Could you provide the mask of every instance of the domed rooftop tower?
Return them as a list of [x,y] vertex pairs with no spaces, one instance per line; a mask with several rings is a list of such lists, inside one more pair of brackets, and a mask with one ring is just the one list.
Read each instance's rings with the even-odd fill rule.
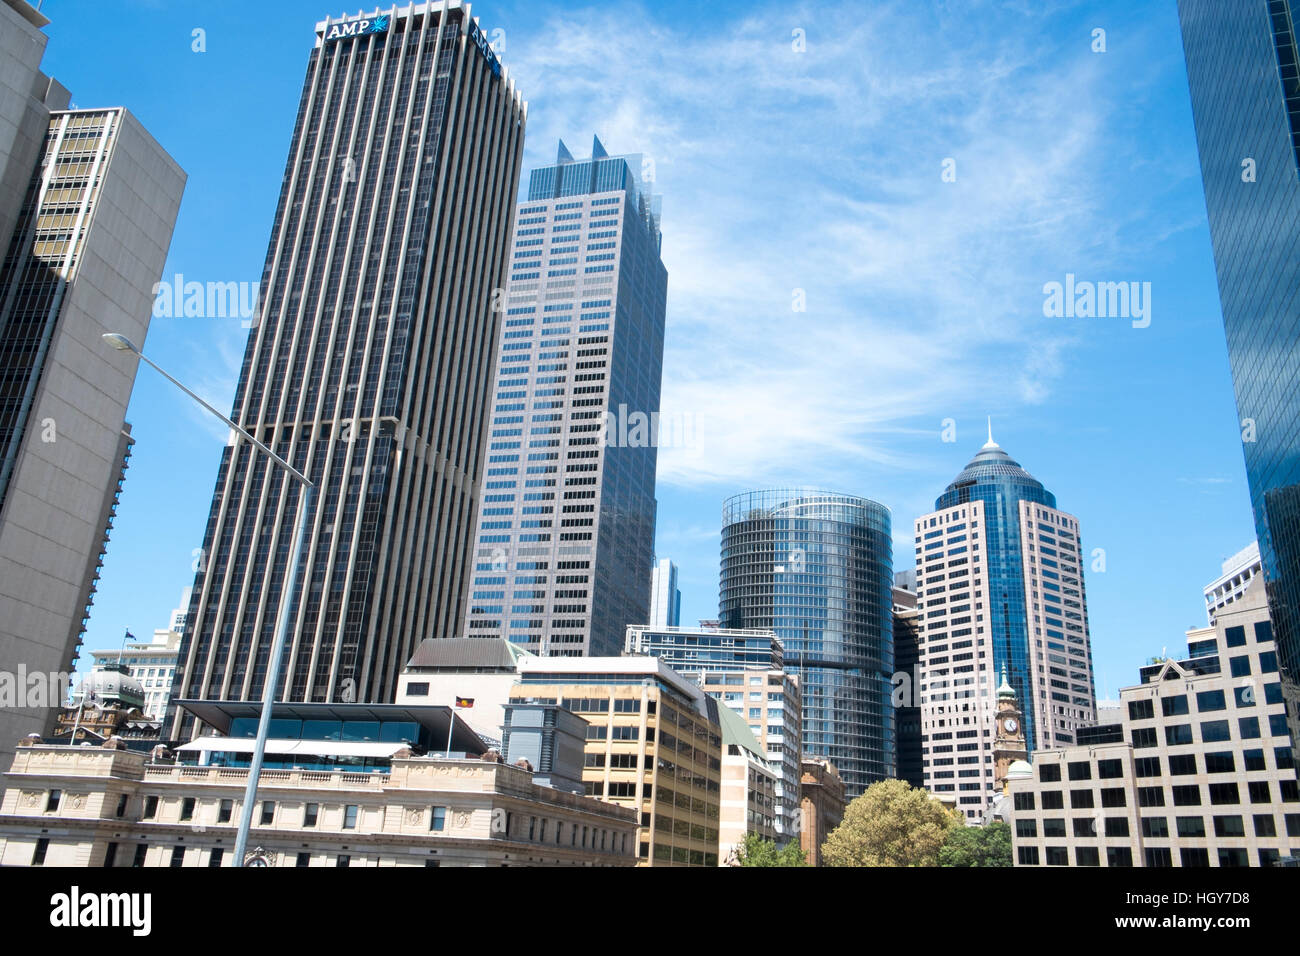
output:
[[[937,498],[934,511],[915,520],[919,612],[924,631],[921,658],[922,678],[931,691],[921,702],[924,745],[934,754],[965,730],[972,713],[987,716],[990,732],[999,697],[1020,702],[1024,737],[1028,752],[1074,744],[1078,728],[1095,719],[1095,699],[1083,575],[1083,552],[1077,518],[1058,510],[1055,496],[992,438],[991,421],[987,441]],[[977,820],[994,783],[993,751],[981,733],[978,742],[980,779],[956,780],[941,757],[925,766],[925,786],[941,798],[954,799],[970,820]]]

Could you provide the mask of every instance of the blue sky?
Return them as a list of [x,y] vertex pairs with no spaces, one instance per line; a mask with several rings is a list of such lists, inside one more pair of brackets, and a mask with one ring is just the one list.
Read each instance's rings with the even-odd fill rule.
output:
[[[848,3],[484,3],[473,5],[529,103],[525,167],[553,161],[558,136],[584,155],[595,132],[612,152],[643,152],[663,197],[663,256],[669,272],[663,414],[692,424],[693,446],[663,449],[659,467],[658,553],[679,563],[685,620],[716,616],[720,502],[751,488],[800,483],[868,496],[893,509],[897,569],[912,566],[911,526],[984,441],[985,415],[993,415],[995,438],[1080,518],[1085,549],[1105,548],[1106,570],[1086,577],[1098,694],[1114,696],[1149,655],[1182,649],[1184,629],[1205,623],[1200,590],[1253,535],[1174,2]],[[310,1],[247,5],[46,0],[50,41],[43,68],[70,88],[78,106],[127,105],[190,175],[165,275],[205,281],[258,281],[315,21],[343,11]],[[141,639],[163,624],[192,575],[193,552],[200,544],[224,432],[142,369],[129,412],[137,441],[87,638],[87,649],[117,646],[126,627]],[[155,318],[147,352],[219,407],[229,407],[247,332],[237,319]],[[1043,286],[1071,273],[1081,280],[1151,283],[1151,325],[1137,329],[1125,318],[1046,318]],[[206,53],[191,51],[193,29],[205,30]],[[956,421],[957,442],[941,441],[944,419]],[[1095,28],[1105,30],[1105,53],[1093,52]],[[951,158],[956,181],[940,176]]]

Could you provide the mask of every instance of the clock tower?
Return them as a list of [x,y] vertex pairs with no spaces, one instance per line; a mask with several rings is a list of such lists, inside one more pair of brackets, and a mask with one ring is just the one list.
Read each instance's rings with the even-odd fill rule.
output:
[[1007,680],[1005,663],[1002,668],[1001,683],[997,690],[995,717],[995,733],[993,751],[995,770],[995,792],[1005,793],[1009,767],[1015,761],[1028,759],[1023,724],[1023,716],[1018,707],[1015,692]]

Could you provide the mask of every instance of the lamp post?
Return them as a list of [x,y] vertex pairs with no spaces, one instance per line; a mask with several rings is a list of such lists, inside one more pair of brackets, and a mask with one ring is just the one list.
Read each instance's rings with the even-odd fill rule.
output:
[[290,580],[282,593],[268,666],[258,730],[249,770],[235,849],[236,866],[243,866],[265,752],[276,689],[279,682],[282,655],[287,638],[291,604],[301,571],[301,556],[306,533],[306,527],[316,487],[309,479],[263,443],[212,406],[148,358],[124,334],[103,333],[103,338],[113,349],[132,352],[240,436],[266,455],[302,486],[288,572]]

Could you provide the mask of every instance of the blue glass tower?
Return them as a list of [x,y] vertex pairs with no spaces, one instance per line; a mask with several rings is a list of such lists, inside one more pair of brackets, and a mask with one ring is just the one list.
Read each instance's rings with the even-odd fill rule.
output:
[[1083,553],[1077,518],[1057,509],[1055,496],[990,438],[937,499],[934,512],[916,519],[917,602],[921,668],[920,702],[923,744],[923,776],[928,790],[955,801],[967,818],[977,819],[994,794],[997,779],[994,751],[997,685],[1004,670],[1023,711],[1025,740],[1030,751],[1075,744],[1079,729],[1095,721],[1095,697],[1083,575]]
[[[1056,508],[1056,497],[993,441],[989,440],[936,500],[936,512],[976,500],[984,503],[986,569],[988,586],[987,618],[991,636],[995,671],[999,672],[1005,662],[1010,682],[1021,702],[1030,699],[1028,627],[1020,533],[1020,501]],[[1033,708],[1025,708],[1025,733],[1029,750],[1034,750],[1035,728]]]
[[769,628],[783,641],[786,672],[799,675],[802,695],[803,753],[830,759],[841,774],[850,798],[859,795],[869,784],[896,774],[894,713],[891,703],[891,679],[894,669],[892,606],[892,544],[890,512],[882,505],[860,497],[797,489],[753,492],[735,496],[724,503],[721,555],[720,618],[725,628]]
[[1242,431],[1244,455],[1271,616],[1284,677],[1294,681],[1300,672],[1300,71],[1295,20],[1300,11],[1298,0],[1238,0],[1229,4],[1208,0],[1180,0],[1179,12],[1207,210],[1231,370]]

